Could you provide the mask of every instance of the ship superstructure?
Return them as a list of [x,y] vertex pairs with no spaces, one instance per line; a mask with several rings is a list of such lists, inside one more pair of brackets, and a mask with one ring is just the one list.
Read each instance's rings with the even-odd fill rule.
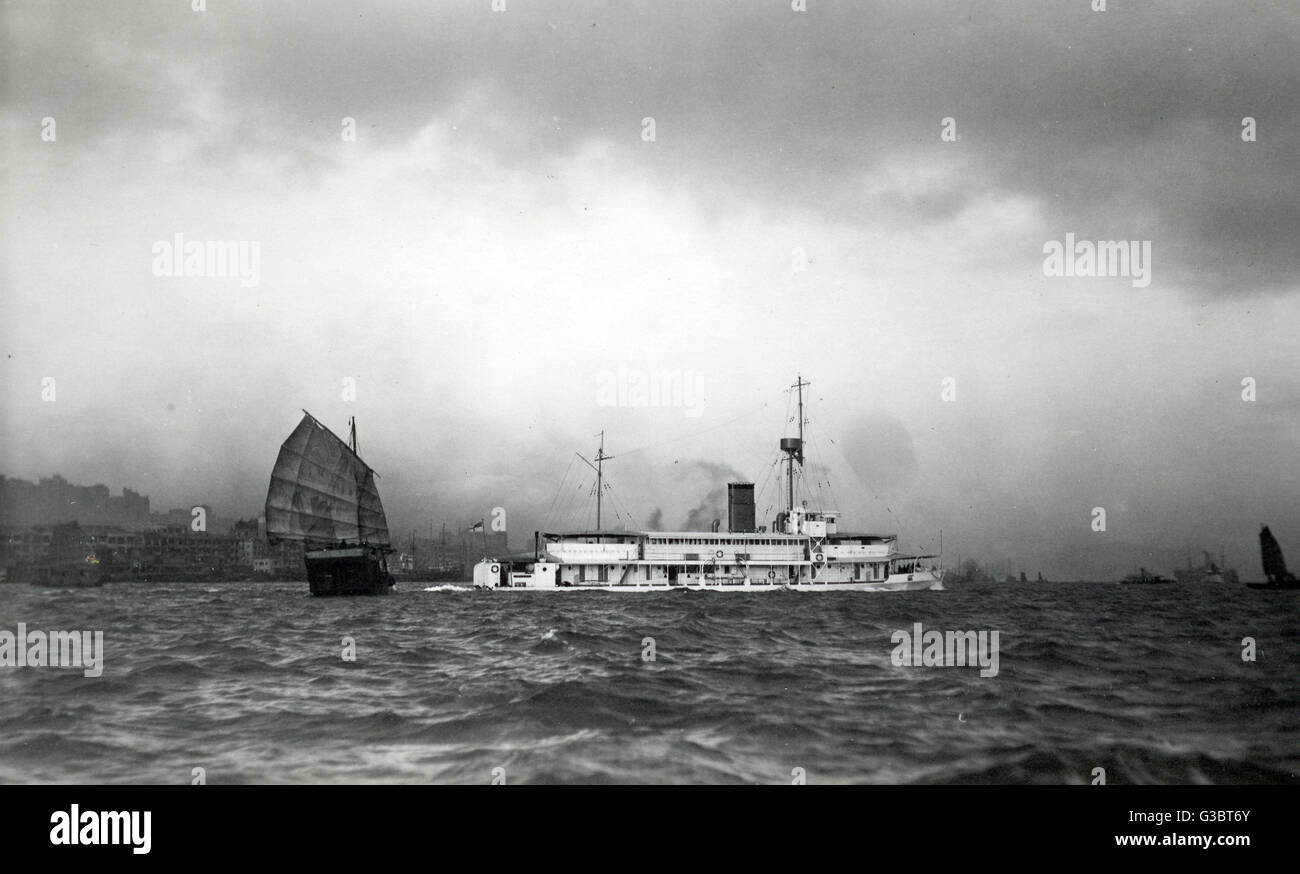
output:
[[1207,551],[1203,551],[1203,563],[1199,566],[1193,566],[1189,552],[1186,569],[1178,569],[1174,570],[1174,576],[1177,581],[1185,583],[1222,583],[1235,584],[1239,582],[1237,571],[1226,567],[1226,563],[1222,555],[1217,560]]
[[[795,474],[804,461],[804,415],[803,388],[809,385],[800,378],[793,387],[798,393],[798,436],[782,438],[779,444],[786,470],[786,504],[770,526],[756,524],[754,485],[749,482],[729,482],[726,531],[612,531],[601,528],[599,503],[595,529],[535,534],[532,553],[483,558],[474,568],[474,584],[480,588],[519,590],[580,590],[649,591],[679,588],[736,591],[807,590],[896,591],[942,589],[943,572],[928,555],[899,555],[896,535],[840,532],[837,511],[810,508],[795,501]],[[604,448],[603,435],[595,463],[587,462],[597,474],[597,501],[602,493]]]

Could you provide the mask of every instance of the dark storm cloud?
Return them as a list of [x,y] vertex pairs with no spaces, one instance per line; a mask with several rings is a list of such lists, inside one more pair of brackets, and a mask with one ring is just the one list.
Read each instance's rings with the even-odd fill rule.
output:
[[[1293,287],[1300,254],[1293,237],[1300,214],[1300,178],[1294,172],[1300,75],[1294,51],[1300,13],[1292,3],[1114,3],[1098,14],[1088,4],[891,2],[819,5],[797,14],[785,3],[515,3],[496,14],[485,4],[213,4],[207,13],[193,13],[183,4],[135,3],[89,17],[81,4],[9,4],[8,108],[31,115],[61,112],[92,133],[197,127],[214,162],[259,146],[293,153],[290,169],[311,170],[322,138],[334,137],[343,116],[355,117],[363,136],[380,142],[409,139],[433,117],[446,118],[477,149],[546,174],[551,159],[573,153],[594,136],[636,143],[644,116],[656,118],[657,144],[640,155],[663,186],[710,186],[771,211],[803,210],[846,221],[941,222],[978,196],[1026,196],[1043,211],[1047,240],[1071,231],[1086,239],[1153,239],[1159,279],[1228,296]],[[209,88],[237,110],[225,125],[206,125],[194,99]],[[890,178],[887,169],[901,162],[935,169],[926,185]],[[1036,266],[1042,254],[1031,240],[1005,257]],[[938,141],[943,117],[955,118],[959,142]],[[1241,119],[1257,119],[1258,142],[1241,142]]]

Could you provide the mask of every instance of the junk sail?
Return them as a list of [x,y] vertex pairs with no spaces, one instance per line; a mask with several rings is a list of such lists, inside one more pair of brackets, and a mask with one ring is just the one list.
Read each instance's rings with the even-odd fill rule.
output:
[[267,533],[271,542],[285,541],[304,542],[310,547],[366,545],[383,548],[390,547],[388,527],[376,485],[374,472],[349,446],[304,410],[304,418],[282,445],[272,473],[265,506]]
[[1287,569],[1281,549],[1268,527],[1264,526],[1260,533],[1261,556],[1263,568],[1269,583],[1280,584],[1294,579]]
[[1287,569],[1280,546],[1267,526],[1264,526],[1260,533],[1261,560],[1267,579],[1266,583],[1247,583],[1251,588],[1262,589],[1300,589],[1300,579]]

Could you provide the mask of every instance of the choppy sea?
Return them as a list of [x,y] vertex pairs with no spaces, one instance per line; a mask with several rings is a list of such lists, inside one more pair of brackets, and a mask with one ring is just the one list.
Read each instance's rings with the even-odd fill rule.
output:
[[[792,783],[1089,783],[1104,768],[1107,783],[1300,783],[1300,592],[1257,592],[1244,587],[1094,583],[989,584],[918,593],[505,593],[409,584],[391,598],[309,598],[305,583],[113,584],[81,592],[0,584],[0,629],[103,631],[103,674],[93,678],[74,668],[0,666],[0,782],[190,783],[199,767],[208,783]],[[998,632],[997,674],[974,667],[895,665],[895,631],[913,632],[918,622],[924,630]]]

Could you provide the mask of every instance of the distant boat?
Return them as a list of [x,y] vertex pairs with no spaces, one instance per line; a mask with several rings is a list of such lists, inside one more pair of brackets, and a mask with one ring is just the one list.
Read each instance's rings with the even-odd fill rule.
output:
[[346,443],[304,410],[304,418],[282,445],[271,476],[266,503],[266,532],[272,545],[283,541],[304,543],[304,557],[311,594],[319,596],[389,594],[396,584],[387,567],[387,554],[392,551],[386,519],[375,483],[375,472],[357,455],[355,419],[350,421],[350,443]]
[[31,563],[16,566],[7,577],[8,582],[23,583],[52,588],[74,588],[97,587],[104,583],[106,575],[95,552],[94,539],[87,536],[75,521],[53,526],[48,556]]
[[103,584],[105,577],[104,571],[98,567],[98,563],[92,555],[79,562],[70,564],[44,563],[34,566],[31,571],[30,582],[34,585],[53,588],[75,588],[96,587]]
[[441,548],[434,551],[438,558],[431,568],[430,578],[434,582],[459,582],[468,580],[463,543],[462,547],[461,558],[457,560],[451,557],[447,540],[445,521],[442,530]]
[[1264,526],[1259,534],[1262,563],[1268,583],[1247,583],[1249,587],[1259,589],[1300,589],[1300,580],[1287,570],[1281,548],[1267,526]]
[[1239,581],[1237,571],[1223,567],[1223,560],[1216,562],[1208,551],[1203,553],[1204,561],[1199,567],[1193,567],[1189,553],[1187,569],[1179,569],[1174,571],[1174,578],[1181,583],[1224,583],[1235,584]]
[[1170,579],[1154,574],[1149,574],[1145,568],[1140,568],[1138,574],[1130,574],[1123,578],[1122,582],[1130,584],[1152,584],[1169,583],[1174,582]]

